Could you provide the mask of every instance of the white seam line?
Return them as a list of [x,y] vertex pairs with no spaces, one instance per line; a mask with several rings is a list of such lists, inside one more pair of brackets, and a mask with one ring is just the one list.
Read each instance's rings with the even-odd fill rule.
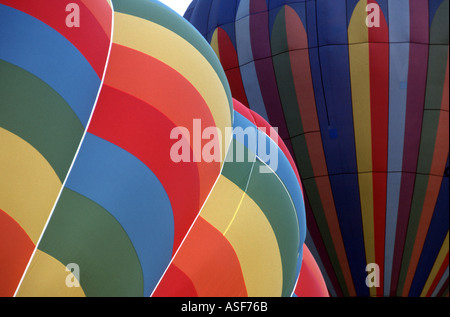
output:
[[112,17],[111,24],[111,38],[109,46],[108,53],[105,63],[105,67],[103,72],[102,79],[100,83],[98,91],[90,116],[76,152],[61,188],[51,211],[37,243],[25,269],[20,281],[13,296],[16,297],[18,292],[27,273],[30,265],[35,255],[37,249],[44,234],[52,216],[57,205],[68,178],[69,178],[71,171],[78,155],[85,138],[88,129],[98,101],[100,94],[102,90],[110,56],[112,44],[113,44],[114,17],[114,9],[111,1],[111,13]]

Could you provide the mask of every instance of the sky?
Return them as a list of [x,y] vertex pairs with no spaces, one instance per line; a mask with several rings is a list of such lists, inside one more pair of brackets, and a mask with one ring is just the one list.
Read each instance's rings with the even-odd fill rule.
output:
[[192,0],[158,0],[161,2],[165,4],[170,7],[181,15],[183,15],[188,7]]

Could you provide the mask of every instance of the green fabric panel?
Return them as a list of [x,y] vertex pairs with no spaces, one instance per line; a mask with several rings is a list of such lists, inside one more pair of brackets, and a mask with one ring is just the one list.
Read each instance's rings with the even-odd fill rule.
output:
[[280,98],[288,130],[290,136],[295,136],[303,133],[303,129],[299,109],[294,81],[291,66],[286,27],[285,11],[285,7],[283,7],[278,14],[273,27],[271,39],[271,46],[273,57],[273,64]]
[[311,178],[315,176],[314,173],[309,155],[304,154],[309,153],[305,135],[304,134],[291,138],[291,142],[299,171],[302,180]]
[[272,173],[260,173],[260,168],[266,165],[257,159],[254,167],[247,190],[247,194],[261,208],[272,227],[276,237],[280,251],[283,271],[283,287],[282,296],[290,296],[294,288],[296,281],[296,269],[300,241],[299,228],[296,211],[292,201],[286,189],[277,176]]
[[[422,174],[429,174],[431,169],[436,141],[438,125],[440,116],[442,112],[434,110],[425,110],[423,115],[422,128],[422,132],[419,151],[417,173]],[[445,162],[442,163],[445,164]]]
[[405,241],[405,245],[403,251],[402,263],[398,282],[397,295],[402,296],[403,289],[406,278],[409,265],[414,246],[418,228],[421,216],[428,185],[429,177],[428,175],[423,175],[417,174],[415,181],[414,192],[412,200],[411,210],[408,225],[407,233]]
[[449,0],[444,0],[439,7],[433,19],[430,31],[430,44],[436,44],[449,45]]
[[405,282],[409,264],[412,254],[419,224],[422,213],[428,186],[430,172],[433,159],[435,145],[438,125],[441,111],[431,110],[425,110],[423,115],[422,134],[421,138],[418,162],[417,173],[415,181],[410,214],[402,261],[401,271],[400,271],[397,294],[401,295],[403,291],[403,287]]
[[[245,192],[250,178],[250,174],[253,166],[255,164],[256,156],[253,151],[251,151],[240,142],[233,138],[232,143],[226,157],[223,168],[222,173],[227,178],[234,183],[241,189]],[[244,160],[240,162],[240,157],[237,156],[238,151],[242,151]]]
[[449,287],[448,285],[442,294],[441,298],[442,297],[447,297],[449,293]]
[[413,249],[427,192],[430,171],[432,166],[438,126],[441,113],[441,108],[448,55],[448,17],[449,1],[445,0],[439,8],[435,16],[430,29],[430,43],[436,45],[430,45],[425,101],[420,144],[418,159],[417,171],[408,226],[398,284],[397,295],[402,294]]
[[272,29],[271,40],[271,46],[272,56],[277,55],[283,53],[288,52],[288,44],[286,28],[285,7],[283,7],[278,13],[276,18]]
[[76,263],[80,269],[80,283],[86,295],[96,297],[108,297],[143,296],[143,275],[139,260],[134,248],[126,233],[113,216],[108,211],[89,199],[65,187],[60,198],[43,237],[37,248],[54,257],[63,264]]
[[288,52],[273,57],[273,62],[280,98],[282,104],[284,115],[288,130],[290,136],[296,136],[304,133],[297,100],[297,96],[291,68],[290,55]]
[[183,38],[193,46],[206,58],[218,75],[224,87],[229,101],[230,111],[231,115],[233,112],[232,97],[227,78],[220,62],[214,51],[209,44],[193,26],[188,21],[181,17],[177,18],[177,14],[165,9],[164,5],[160,4],[161,3],[145,0],[112,0],[114,11],[139,17],[156,23],[174,32]]
[[[279,246],[283,269],[283,296],[290,296],[296,281],[296,269],[300,239],[298,223],[296,211],[291,199],[286,189],[278,177],[272,173],[260,173],[260,167],[266,165],[259,160],[255,160],[255,154],[244,146],[244,162],[239,162],[236,156],[237,146],[243,145],[238,141],[233,138],[233,152],[228,154],[222,173],[226,177],[246,193],[262,210],[272,227],[274,231]],[[250,159],[248,159],[248,154],[250,154]]]
[[84,132],[84,128],[76,115],[66,101],[49,86],[34,75],[10,63],[0,60],[0,103],[0,126],[28,142],[44,156],[58,175],[59,179],[63,182],[72,162],[80,141]]
[[342,290],[344,296],[349,296],[349,294],[346,283],[334,245],[333,241],[323,207],[322,203],[317,186],[315,178],[308,179],[302,180],[304,190],[309,200],[309,202],[322,238],[327,250],[329,257]]
[[425,109],[440,109],[442,101],[446,73],[448,53],[448,45],[436,45],[430,46],[429,53],[428,66],[428,70],[426,88],[425,105]]

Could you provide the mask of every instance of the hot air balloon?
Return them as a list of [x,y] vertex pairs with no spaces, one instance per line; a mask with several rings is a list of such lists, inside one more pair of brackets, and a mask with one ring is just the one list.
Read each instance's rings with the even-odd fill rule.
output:
[[[0,204],[2,211],[2,235],[16,231],[17,240],[13,235],[6,237],[16,243],[12,248],[4,239],[1,243],[2,273],[2,296],[149,296],[197,215],[220,172],[225,153],[220,150],[221,162],[195,161],[177,165],[170,157],[170,131],[181,125],[191,132],[193,119],[199,119],[206,125],[222,130],[232,124],[232,101],[225,75],[214,53],[208,44],[189,23],[157,1],[82,1],[79,7],[80,27],[68,28],[63,21],[68,13],[60,1],[49,1],[44,6],[31,1],[2,1],[0,8],[2,32],[0,36],[2,65],[2,103],[0,108],[2,132],[2,175]],[[102,73],[107,58],[107,72]],[[39,210],[40,221],[35,221]],[[4,277],[12,273],[14,278]]]
[[56,0],[42,2],[1,0],[0,6],[0,124],[0,296],[12,296],[15,291],[30,258],[38,242],[67,175],[89,120],[101,83],[109,48],[111,29],[111,8],[107,1],[78,1],[78,9],[84,14],[80,27],[68,28],[65,21],[71,10],[66,11],[67,3]]
[[308,229],[307,244],[321,268],[331,296],[441,296],[448,285],[449,220],[448,168],[449,130],[448,67],[448,22],[449,0],[313,0],[194,0],[184,15],[212,45],[224,68],[234,97],[259,114],[275,127],[296,161],[304,188]]
[[[264,119],[233,99],[225,73],[212,48],[191,24],[157,1],[140,0],[82,1],[68,5],[56,0],[38,4],[31,0],[19,2],[2,0],[0,4],[0,89],[2,97],[0,104],[0,170],[0,296],[148,296],[160,294],[162,289],[171,290],[171,295],[192,295],[192,287],[182,281],[191,279],[197,295],[216,296],[223,293],[222,281],[227,281],[229,295],[247,295],[291,296],[298,282],[306,233],[303,194],[299,175],[291,155],[279,137]],[[222,132],[228,129],[246,128],[258,138],[256,145],[237,134]],[[248,160],[241,161],[238,156],[242,148]],[[182,258],[186,253],[195,261],[189,262]],[[189,253],[207,245],[200,253]],[[210,263],[222,264],[211,268]]]
[[153,296],[214,297],[275,297],[292,295],[302,266],[303,245],[306,233],[304,205],[302,190],[298,173],[291,156],[276,132],[265,120],[234,99],[234,114],[233,137],[221,174],[201,211],[199,216],[161,281]]

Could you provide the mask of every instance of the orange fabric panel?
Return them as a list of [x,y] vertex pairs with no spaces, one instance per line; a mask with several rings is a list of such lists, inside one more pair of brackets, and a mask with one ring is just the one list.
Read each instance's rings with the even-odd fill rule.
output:
[[0,297],[8,297],[13,296],[35,247],[28,235],[25,232],[10,216],[0,209],[0,242],[0,259]]
[[230,244],[223,235],[203,218],[199,217],[175,258],[173,263],[190,278],[197,292],[200,297],[210,296],[229,297],[238,297],[247,296],[244,280],[238,259],[235,252]]

